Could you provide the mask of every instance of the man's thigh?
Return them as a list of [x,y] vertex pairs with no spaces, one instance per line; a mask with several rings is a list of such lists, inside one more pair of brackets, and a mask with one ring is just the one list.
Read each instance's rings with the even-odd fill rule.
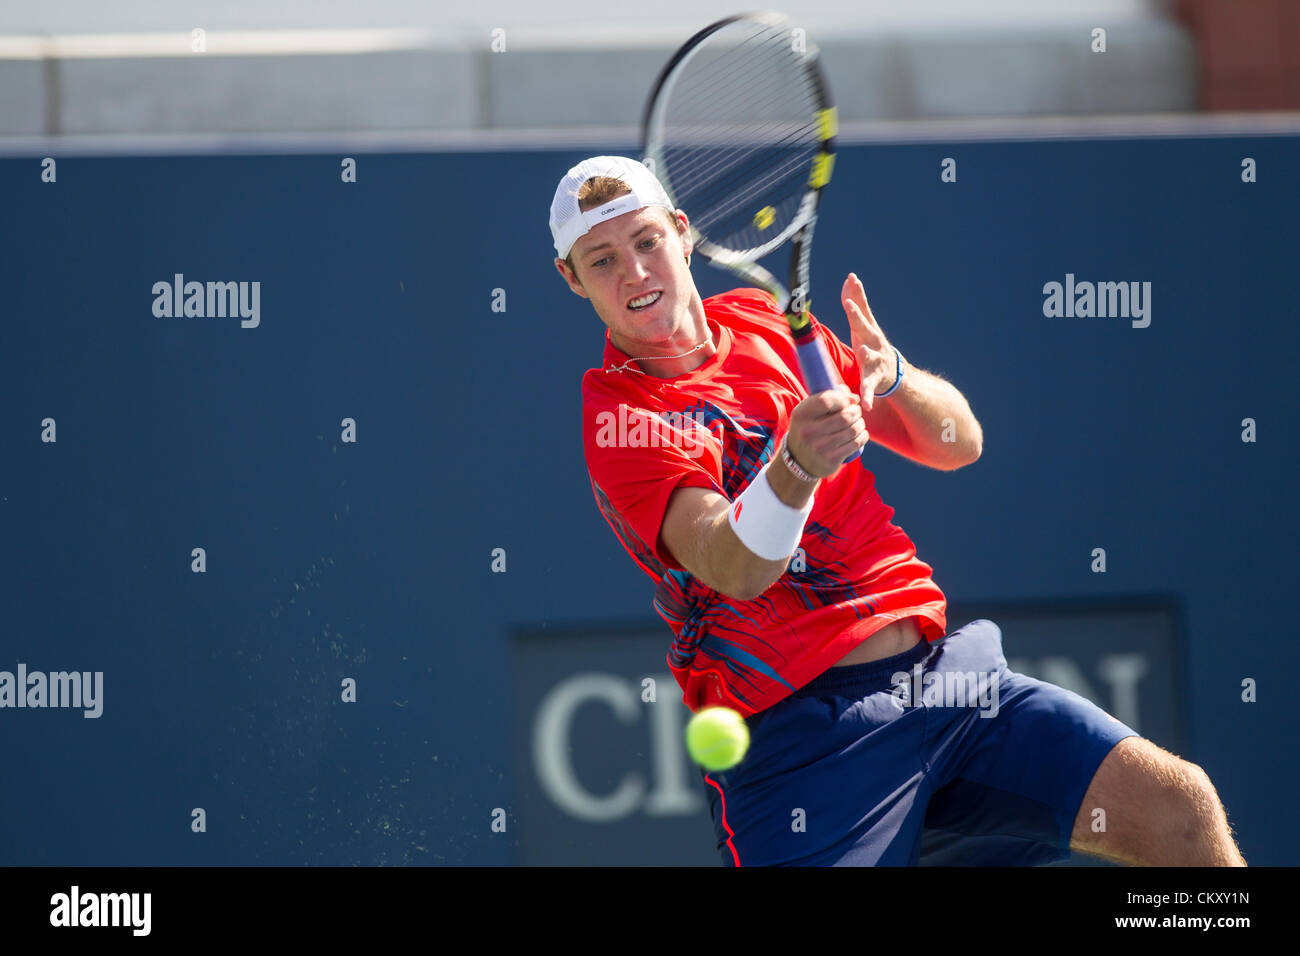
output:
[[[929,803],[922,835],[920,863],[934,865],[1038,865],[1066,858],[1088,788],[1099,766],[1118,742],[1136,733],[1086,699],[1067,689],[1002,669],[995,715],[982,717],[978,708],[958,715],[948,732],[947,761],[933,765],[936,790]],[[931,709],[933,719],[943,712]]]

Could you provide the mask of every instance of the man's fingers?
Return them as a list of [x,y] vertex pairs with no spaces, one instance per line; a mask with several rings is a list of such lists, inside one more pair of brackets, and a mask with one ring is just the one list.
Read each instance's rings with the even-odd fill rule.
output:
[[[815,469],[818,474],[825,474],[867,442],[867,433],[859,396],[849,386],[841,384],[832,389],[813,395],[797,406],[791,417],[791,451],[804,466]],[[799,451],[810,459],[806,462],[800,456]]]
[[819,417],[832,414],[854,401],[852,391],[847,385],[840,384],[831,389],[811,395],[803,403],[816,410]]
[[863,315],[868,324],[874,327],[876,323],[865,294],[865,288],[856,273],[850,273],[849,280],[850,297]]
[[844,407],[801,422],[800,431],[806,440],[813,443],[825,443],[824,447],[828,451],[833,448],[835,442],[844,441],[846,434],[854,434],[865,428],[862,409],[856,400],[848,402]]
[[866,297],[864,287],[859,278],[852,272],[846,280],[842,289],[842,300],[851,322],[860,321],[862,325],[874,333],[878,333],[878,326]]
[[842,462],[846,459],[855,451],[864,447],[869,442],[869,432],[864,425],[858,424],[855,428],[851,437],[830,445],[826,450],[828,458],[833,462]]
[[852,440],[836,451],[842,461],[850,455],[854,451],[865,447],[869,440],[869,432],[864,426],[859,430],[855,430]]
[[845,299],[845,309],[850,321],[851,330],[855,338],[868,343],[877,348],[881,345],[883,340],[880,332],[874,321],[869,318],[869,313],[865,313],[856,302],[850,299]]
[[802,424],[796,427],[792,424],[790,435],[790,448],[796,459],[806,468],[819,475],[828,476],[855,451],[862,448],[869,440],[869,434],[861,415],[857,413],[850,421],[834,416]]

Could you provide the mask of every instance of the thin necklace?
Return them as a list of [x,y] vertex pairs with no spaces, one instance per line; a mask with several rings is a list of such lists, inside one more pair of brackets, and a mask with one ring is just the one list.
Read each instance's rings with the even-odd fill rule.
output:
[[710,329],[708,339],[682,354],[673,356],[650,356],[639,358],[631,358],[621,365],[604,369],[605,373],[623,371],[628,370],[635,371],[649,375],[640,369],[629,369],[628,366],[633,362],[643,361],[649,359],[662,359],[667,360],[685,357],[701,349],[707,345],[712,344],[712,334]]

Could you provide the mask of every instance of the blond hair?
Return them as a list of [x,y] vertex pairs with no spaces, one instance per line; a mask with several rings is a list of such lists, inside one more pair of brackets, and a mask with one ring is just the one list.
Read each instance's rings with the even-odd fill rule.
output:
[[[602,205],[618,197],[632,192],[628,185],[618,178],[605,176],[595,176],[586,180],[579,189],[577,196],[580,211],[584,212]],[[677,225],[674,215],[666,209],[664,209],[670,227],[676,229]],[[565,261],[571,271],[576,275],[571,250]]]

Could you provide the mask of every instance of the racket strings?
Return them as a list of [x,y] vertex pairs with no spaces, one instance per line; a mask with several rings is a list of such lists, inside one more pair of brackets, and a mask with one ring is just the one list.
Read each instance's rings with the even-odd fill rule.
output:
[[[743,133],[720,141],[715,127],[707,145],[678,145],[669,149],[678,159],[672,165],[674,181],[691,182],[698,178],[703,170],[722,162],[733,166],[775,151],[792,152],[803,146],[807,148],[808,156],[799,155],[799,159],[809,159],[820,150],[820,140],[816,124],[805,122],[801,124],[785,123],[746,127]],[[692,133],[679,131],[675,135],[681,139],[694,139]],[[756,143],[756,137],[763,137]]]
[[691,217],[699,233],[714,244],[734,249],[756,249],[780,236],[796,216],[814,163],[823,148],[818,111],[821,99],[803,55],[794,51],[789,31],[747,24],[735,35],[715,35],[684,64],[660,113],[661,175],[673,193],[677,205]]
[[[758,199],[784,182],[790,189],[801,190],[806,184],[806,176],[800,175],[822,150],[816,127],[805,126],[784,130],[784,135],[755,146],[715,146],[704,149],[681,147],[668,150],[664,155],[683,209],[688,197],[702,199],[720,211],[728,204],[728,196],[736,192]],[[724,190],[720,196],[715,190]]]
[[735,88],[715,85],[694,94],[689,90],[682,91],[682,97],[695,95],[708,101],[688,105],[684,102],[675,110],[674,125],[679,127],[693,125],[706,128],[721,123],[739,128],[806,120],[812,107],[812,97],[805,91],[791,87],[799,78],[771,73],[736,84]]
[[[781,39],[781,34],[775,33],[768,27],[755,28],[755,24],[743,23],[726,28],[714,34],[702,45],[693,50],[689,61],[679,68],[677,83],[679,87],[702,84],[712,86],[718,85],[720,73],[732,73],[741,60],[751,60],[760,56],[768,56],[773,44]],[[738,37],[738,32],[747,29],[753,31]]]
[[[774,222],[776,213],[785,211],[774,208],[787,199],[801,197],[805,183],[801,173],[805,166],[803,158],[796,158],[776,167],[768,165],[760,172],[744,167],[728,170],[728,178],[719,184],[704,180],[700,187],[702,192],[715,194],[710,204],[699,216],[702,223],[720,223],[740,213],[743,208],[753,208],[757,199],[762,199],[767,207],[773,207]],[[769,225],[756,232],[768,233],[773,227]]]
[[[752,171],[751,165],[739,165],[725,170],[725,180],[702,179],[679,192],[678,206],[694,217],[698,230],[719,244],[739,249],[762,245],[784,230],[786,224],[793,219],[805,189],[809,159],[797,156],[775,166],[766,158],[760,157],[755,161],[762,166],[761,172]],[[760,226],[756,220],[765,209],[770,219]],[[729,228],[725,225],[743,214],[743,219]]]
[[[815,122],[805,121],[793,122],[754,124],[725,137],[719,137],[715,126],[707,145],[689,144],[685,143],[669,148],[678,158],[673,167],[675,180],[691,182],[706,174],[709,168],[721,163],[732,166],[792,155],[797,159],[810,161],[821,149],[819,130]],[[680,138],[688,141],[695,138],[690,131],[676,134]]]
[[682,72],[675,78],[667,126],[676,127],[694,125],[707,127],[720,122],[743,125],[770,121],[777,98],[771,91],[776,90],[796,94],[787,98],[787,107],[794,116],[806,115],[807,102],[802,75],[802,67],[786,49],[784,37],[779,35],[754,46],[744,44],[721,51],[698,52],[681,67]]
[[[804,77],[784,71],[761,70],[756,83],[741,76],[732,89],[720,89],[716,83],[698,91],[691,89],[694,84],[682,83],[665,115],[664,130],[665,140],[686,145],[693,142],[725,147],[736,141],[757,141],[769,145],[773,138],[772,131],[791,128],[815,130],[816,97]],[[689,116],[692,106],[697,111],[708,110],[697,118]],[[789,119],[772,119],[783,114]],[[771,95],[773,90],[785,97]]]
[[707,158],[694,163],[694,174],[686,177],[673,175],[679,206],[696,219],[701,232],[710,233],[716,225],[745,212],[744,224],[749,227],[755,213],[764,206],[772,210],[773,220],[761,229],[755,225],[743,231],[755,238],[756,246],[782,230],[773,227],[793,217],[798,205],[788,210],[783,207],[784,200],[800,198],[807,186],[807,174],[813,160],[820,151],[820,140],[815,141],[812,148],[792,153],[787,147],[802,136],[803,130],[795,130],[775,143],[740,151],[712,150]]
[[[740,46],[724,54],[715,54],[702,60],[698,56],[689,63],[686,72],[678,78],[674,93],[679,109],[688,110],[693,106],[702,112],[702,118],[712,121],[720,116],[741,117],[747,113],[759,118],[764,115],[756,109],[755,82],[762,82],[769,86],[788,88],[792,80],[797,80],[797,72],[791,69],[793,63],[783,49],[767,41],[758,46]],[[739,103],[746,103],[751,108],[741,109]]]

